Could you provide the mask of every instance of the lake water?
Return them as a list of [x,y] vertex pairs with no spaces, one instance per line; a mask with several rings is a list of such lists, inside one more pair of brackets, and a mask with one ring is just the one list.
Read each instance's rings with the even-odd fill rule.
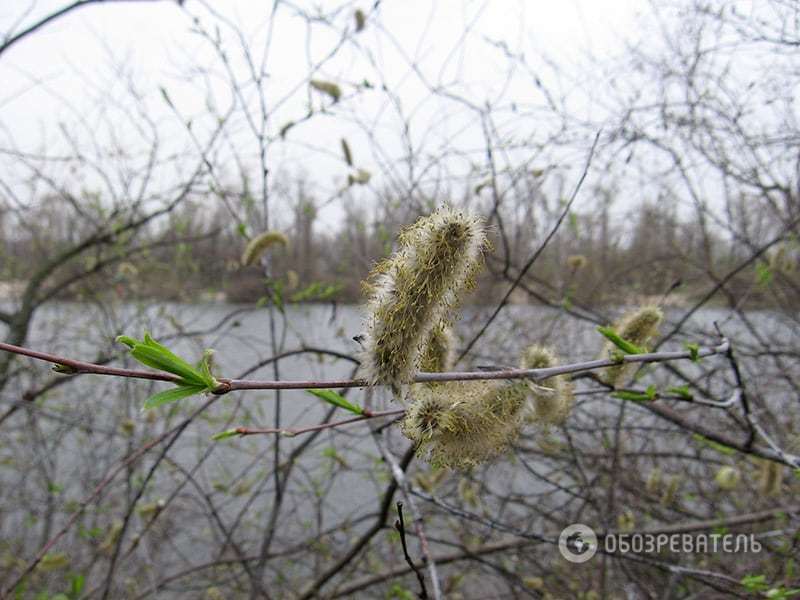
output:
[[[141,532],[142,540],[119,568],[120,582],[133,575],[139,591],[188,566],[219,558],[223,545],[222,522],[245,555],[257,554],[265,524],[274,505],[275,436],[260,436],[212,442],[213,433],[232,427],[297,427],[322,423],[331,408],[304,391],[271,392],[255,391],[223,395],[184,431],[144,491],[139,508],[164,500],[170,504],[153,528],[146,525],[152,513],[135,513],[123,549]],[[177,424],[204,400],[198,396],[145,413],[139,410],[147,395],[167,387],[163,384],[81,375],[38,399],[34,409],[21,410],[0,429],[0,551],[29,557],[49,538],[121,457]],[[310,444],[307,436],[280,439],[279,468],[292,469],[273,547],[275,553],[296,547],[299,540],[317,540],[314,560],[303,561],[293,554],[269,561],[271,576],[287,582],[311,577],[367,526],[389,479],[366,425],[360,424],[318,434]],[[236,378],[271,356],[268,311],[227,305],[87,305],[60,302],[38,312],[28,346],[86,360],[121,349],[112,342],[120,332],[139,338],[146,329],[182,356],[196,361],[204,348],[214,348],[217,375]],[[475,349],[472,365],[515,365],[521,348],[532,342],[551,343],[573,362],[595,358],[602,343],[593,323],[572,318],[561,311],[529,306],[508,306]],[[57,548],[69,554],[71,572],[85,572],[99,585],[105,563],[93,560],[143,482],[159,451],[153,451],[125,475],[120,475],[97,506],[93,506]],[[286,318],[276,315],[276,332],[280,353],[316,348],[355,356],[359,346],[351,339],[361,331],[361,309],[349,306],[307,305],[286,307]],[[531,473],[530,456],[504,457],[475,477],[482,487],[495,491],[482,502],[483,509],[509,520],[529,518],[517,507],[506,506],[503,498],[544,496],[555,507],[570,497]],[[355,364],[323,353],[310,352],[283,357],[278,364],[280,378],[290,380],[350,378]],[[726,334],[755,339],[744,324],[721,310],[700,311],[687,326],[688,339],[705,345],[718,342],[709,335],[713,321],[723,321]],[[620,403],[583,395],[571,420],[578,442],[592,438],[591,426],[615,415]],[[34,368],[18,376],[0,397],[0,413],[19,400],[21,393],[56,377],[42,364],[20,359],[17,365]],[[792,320],[759,312],[749,316],[775,348],[795,348],[797,340]],[[773,398],[779,382],[746,356],[754,348],[741,346],[742,362],[753,394],[768,390]],[[457,327],[462,342],[480,328],[491,309],[466,308]],[[462,476],[455,473],[440,489],[444,498],[458,501],[457,488]],[[248,373],[249,379],[274,379],[272,363]],[[409,444],[395,429],[390,438],[395,454],[402,454]],[[560,485],[569,486],[575,474],[562,467],[556,474]],[[534,431],[520,439],[522,447],[534,446],[541,433]],[[395,407],[384,393],[377,393],[377,409]],[[41,580],[57,586],[65,571],[56,571]],[[698,375],[706,367],[683,362],[679,368]],[[352,402],[363,403],[363,390],[347,391]],[[183,332],[203,332],[188,340],[170,341]],[[427,478],[430,469],[421,462],[413,472]],[[676,448],[671,438],[665,437],[660,449]],[[653,374],[668,384],[670,374]],[[677,340],[663,349],[680,349]],[[349,416],[337,409],[335,420]],[[641,410],[642,423],[651,421]],[[231,556],[229,546],[221,554]]]

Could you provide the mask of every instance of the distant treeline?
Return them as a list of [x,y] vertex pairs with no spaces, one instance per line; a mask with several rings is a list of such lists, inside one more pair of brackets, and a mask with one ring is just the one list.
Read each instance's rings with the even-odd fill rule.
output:
[[[390,253],[398,231],[424,211],[384,200],[368,210],[349,209],[338,230],[319,220],[316,202],[303,193],[284,200],[292,208],[277,227],[290,240],[287,246],[276,244],[267,253],[268,274],[261,263],[244,267],[239,259],[248,239],[261,233],[256,225],[233,222],[222,202],[190,200],[158,222],[129,236],[112,237],[104,250],[73,257],[68,269],[77,274],[92,272],[91,278],[75,277],[76,284],[63,286],[61,298],[89,299],[96,294],[112,293],[123,299],[155,298],[182,301],[256,302],[268,298],[281,302],[320,301],[360,302],[363,298],[361,284],[375,263]],[[791,307],[790,298],[800,290],[797,241],[779,243],[742,267],[759,244],[769,240],[775,226],[748,209],[744,199],[735,212],[742,222],[730,224],[731,230],[709,229],[697,221],[676,216],[673,203],[662,202],[644,205],[626,212],[612,209],[612,198],[600,191],[602,199],[591,212],[570,213],[513,298],[515,302],[594,306],[640,297],[661,298],[668,293],[668,302],[689,303],[718,285],[718,303],[744,302],[753,307]],[[42,203],[35,226],[21,230],[0,214],[0,281],[8,295],[48,261],[58,260],[59,251],[94,233],[91,219],[77,219],[65,203],[54,197]],[[497,302],[555,223],[563,203],[538,195],[531,201],[521,201],[492,215],[493,246],[480,285],[480,303]],[[730,231],[747,231],[746,238]]]

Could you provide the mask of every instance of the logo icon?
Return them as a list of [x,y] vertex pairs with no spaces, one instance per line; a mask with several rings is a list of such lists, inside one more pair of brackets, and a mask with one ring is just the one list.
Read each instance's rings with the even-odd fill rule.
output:
[[561,533],[559,537],[558,544],[559,550],[564,558],[573,563],[582,563],[587,561],[593,557],[597,551],[598,546],[597,537],[593,530],[584,524],[577,523],[568,526]]

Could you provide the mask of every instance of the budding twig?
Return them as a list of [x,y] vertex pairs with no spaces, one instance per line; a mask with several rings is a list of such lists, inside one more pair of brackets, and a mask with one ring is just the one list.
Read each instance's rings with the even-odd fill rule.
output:
[[[617,359],[601,359],[556,366],[548,368],[522,369],[517,368],[460,372],[418,373],[413,379],[413,383],[423,383],[453,381],[530,379],[536,383],[560,375],[591,371],[622,363],[654,363],[706,357],[726,353],[729,347],[729,342],[725,339],[717,346],[700,348],[696,353],[688,351],[660,352],[626,355]],[[140,370],[117,368],[71,359],[61,356],[0,342],[0,350],[67,367],[71,375],[92,374],[180,383],[180,378],[171,374]],[[250,390],[327,389],[364,387],[372,387],[370,383],[363,379],[311,380],[261,380],[229,379],[218,377],[219,386],[212,392],[219,396],[233,391]]]

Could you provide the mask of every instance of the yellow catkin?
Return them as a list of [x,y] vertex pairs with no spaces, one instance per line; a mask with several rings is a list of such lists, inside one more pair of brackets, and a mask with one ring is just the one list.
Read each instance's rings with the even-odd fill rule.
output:
[[467,506],[475,508],[479,505],[478,490],[478,485],[463,477],[459,482],[458,487],[458,493],[461,500]]
[[487,244],[483,220],[468,213],[444,207],[427,217],[423,217],[400,233],[398,251],[378,265],[370,276],[372,287],[364,333],[361,376],[373,384],[389,384],[396,390],[411,381],[418,370],[432,330],[446,320],[457,306],[464,291],[473,286],[476,273],[482,265],[482,256]]
[[312,88],[329,96],[334,102],[338,102],[341,96],[341,88],[336,84],[328,81],[318,80],[311,80],[310,85]]
[[299,282],[299,276],[296,271],[290,269],[286,273],[286,290],[292,291],[298,288]]
[[762,460],[759,477],[759,491],[762,496],[774,496],[780,494],[782,485],[783,473],[783,466],[779,463],[769,460]]
[[454,334],[451,327],[445,324],[441,323],[433,328],[430,333],[421,356],[419,370],[425,372],[443,372],[451,370],[455,362],[456,356],[456,343]]
[[364,29],[366,21],[366,15],[361,9],[357,9],[354,14],[354,16],[356,27],[356,31],[360,32]]
[[678,475],[673,475],[668,478],[661,497],[661,504],[665,506],[670,506],[676,503],[681,484],[681,477]]
[[530,576],[523,578],[523,583],[527,588],[537,590],[543,590],[545,585],[543,578],[539,577]]
[[577,271],[587,266],[589,260],[583,255],[572,255],[567,258],[566,262],[569,269],[573,271]]
[[661,470],[657,467],[652,469],[648,475],[647,479],[645,483],[645,488],[648,493],[656,495],[660,491],[662,474]]
[[741,476],[739,470],[734,467],[728,466],[722,466],[717,472],[715,476],[715,481],[718,487],[722,490],[729,491],[735,489],[738,485]]
[[282,232],[276,231],[267,231],[251,239],[246,246],[241,257],[241,262],[243,266],[247,266],[256,262],[264,253],[270,247],[277,244],[284,246],[288,245],[288,238]]
[[635,514],[629,509],[627,509],[618,515],[617,521],[618,529],[624,532],[630,532],[634,530],[636,525]]
[[[658,328],[663,318],[663,313],[659,307],[652,305],[643,307],[626,315],[613,327],[619,336],[625,340],[642,348],[646,348],[648,343],[658,334]],[[606,384],[615,387],[626,380],[637,367],[636,363],[625,363],[606,368],[601,377]],[[612,358],[618,354],[618,349],[612,342],[607,341],[603,349],[602,358]]]
[[408,410],[402,426],[403,433],[416,444],[420,454],[434,466],[455,469],[467,469],[483,463],[505,451],[518,437],[526,402],[527,386],[518,383],[510,384],[482,381],[445,382],[435,386],[413,386],[415,398]]
[[[573,387],[567,376],[559,375],[545,380],[542,385],[530,385],[531,410],[528,421],[544,425],[561,425],[573,409],[574,401]],[[520,359],[520,367],[524,369],[535,369],[552,367],[557,365],[559,361],[552,349],[538,345],[534,345],[527,348],[523,353]]]
[[40,573],[44,573],[67,568],[70,564],[70,558],[66,553],[60,552],[55,553],[48,553],[43,556],[38,565],[37,569]]

